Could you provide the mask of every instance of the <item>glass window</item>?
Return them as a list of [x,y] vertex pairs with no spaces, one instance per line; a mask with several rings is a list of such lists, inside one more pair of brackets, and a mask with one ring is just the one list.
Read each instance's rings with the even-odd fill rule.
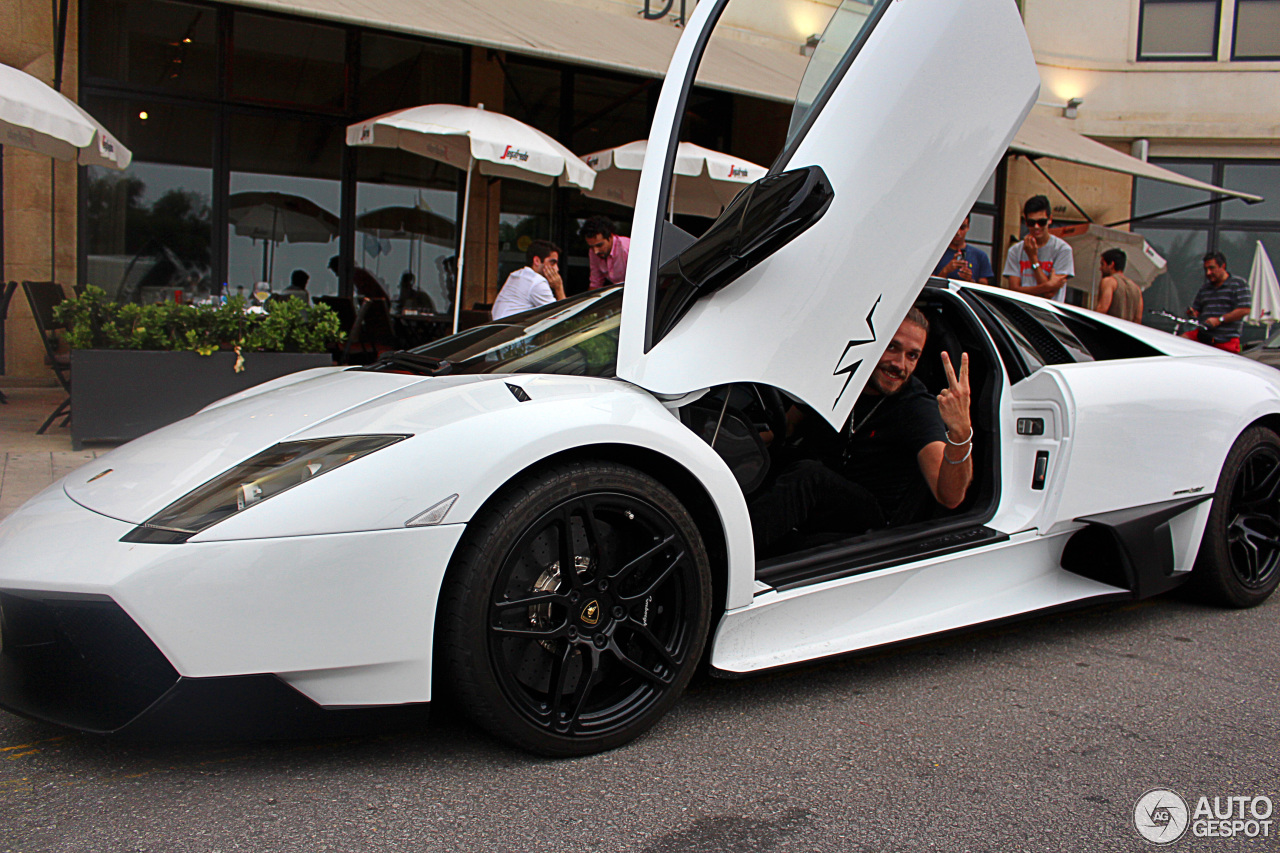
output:
[[844,0],[834,12],[810,58],[798,89],[786,145],[793,142],[813,108],[838,82],[842,67],[846,61],[860,46],[869,31],[868,24],[876,8],[885,5],[885,0]]
[[584,153],[596,151],[647,138],[650,128],[649,97],[658,82],[633,78],[610,78],[579,72],[574,75],[573,107],[575,123],[570,147],[576,152]]
[[559,70],[538,65],[509,60],[504,65],[504,93],[503,112],[547,134],[553,138],[562,141],[560,122],[562,111],[562,74]]
[[95,0],[84,4],[82,25],[93,37],[84,39],[83,75],[87,78],[102,78],[139,87],[213,96],[217,94],[217,12],[212,8],[178,3],[143,0]]
[[615,374],[622,291],[619,287],[585,294],[515,315],[492,324],[481,326],[414,350],[449,362],[453,374],[506,373],[546,373],[611,377]]
[[238,98],[276,103],[306,105],[341,110],[345,103],[346,71],[346,32],[339,28],[280,18],[236,12],[233,25],[231,74],[233,95]]
[[1209,229],[1188,229],[1146,228],[1139,224],[1133,230],[1145,237],[1150,244],[1168,263],[1167,272],[1157,277],[1144,293],[1144,306],[1147,311],[1162,310],[1181,316],[1204,281],[1202,257],[1209,249]]
[[[1138,217],[1155,214],[1178,207],[1209,200],[1210,193],[1144,178],[1137,178],[1134,183],[1133,217]],[[1209,183],[1213,182],[1213,164],[1208,162],[1188,163],[1160,162],[1160,166],[1187,177]],[[1170,218],[1207,220],[1211,214],[1209,207],[1203,206],[1178,213],[1168,214],[1160,218]]]
[[357,98],[357,108],[362,115],[371,116],[419,105],[439,103],[464,103],[463,49],[367,32],[361,35],[361,60]]
[[1145,60],[1211,60],[1217,58],[1217,48],[1219,17],[1219,0],[1143,0],[1141,9],[1138,58]]
[[[283,291],[289,284],[292,271],[299,268],[309,275],[308,289],[312,296],[337,294],[337,278],[328,268],[330,258],[336,256],[340,202],[340,173],[344,128],[327,122],[286,120],[254,116],[232,116],[230,124],[230,194],[227,204],[228,228],[228,260],[227,283],[232,294],[257,290]],[[265,281],[267,288],[254,287]]]
[[79,242],[86,256],[85,282],[102,288],[114,299],[122,301],[154,301],[160,298],[172,298],[174,290],[182,290],[186,299],[210,294],[212,165],[213,112],[208,110],[86,96],[83,105],[135,153],[130,167],[122,171],[88,166],[82,190],[84,231]]
[[1237,0],[1233,52],[1233,59],[1280,59],[1280,0]]
[[1257,245],[1260,241],[1273,265],[1280,264],[1280,231],[1224,230],[1219,233],[1218,248],[1226,257],[1229,272],[1246,280],[1249,280]]
[[441,314],[450,310],[453,302],[456,267],[457,232],[456,217],[459,170],[400,150],[369,148],[358,151],[356,206],[356,263],[383,282],[396,306]]
[[1241,220],[1250,221],[1266,220],[1280,223],[1280,163],[1256,163],[1238,161],[1224,165],[1222,186],[1249,192],[1263,197],[1264,201],[1252,205],[1240,200],[1233,200],[1222,203],[1221,219],[1235,221]]

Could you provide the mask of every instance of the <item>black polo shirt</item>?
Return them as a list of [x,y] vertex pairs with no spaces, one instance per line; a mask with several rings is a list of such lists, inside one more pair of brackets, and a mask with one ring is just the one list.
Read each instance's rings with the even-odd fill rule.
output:
[[841,435],[843,450],[833,467],[848,479],[866,488],[874,494],[886,516],[890,518],[909,489],[923,481],[917,454],[930,443],[946,440],[946,429],[939,413],[937,399],[917,377],[913,376],[896,394],[885,396],[864,393],[856,403],[852,414]]

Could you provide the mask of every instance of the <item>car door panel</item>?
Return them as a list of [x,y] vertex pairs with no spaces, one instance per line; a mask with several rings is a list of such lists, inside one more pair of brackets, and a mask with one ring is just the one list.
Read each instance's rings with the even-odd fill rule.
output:
[[[837,428],[846,418],[872,367],[1036,97],[1039,78],[1014,5],[1004,0],[937,0],[891,3],[846,72],[813,117],[806,132],[774,168],[774,173],[817,164],[827,175],[835,194],[829,209],[818,221],[736,280],[696,302],[665,337],[649,348],[649,314],[656,300],[653,292],[656,218],[669,145],[653,144],[675,125],[677,100],[664,86],[641,181],[620,339],[618,375],[656,393],[671,394],[737,381],[755,381],[778,387],[810,405]],[[682,39],[686,76],[696,57]],[[1011,42],[1017,49],[992,53],[985,46]]]

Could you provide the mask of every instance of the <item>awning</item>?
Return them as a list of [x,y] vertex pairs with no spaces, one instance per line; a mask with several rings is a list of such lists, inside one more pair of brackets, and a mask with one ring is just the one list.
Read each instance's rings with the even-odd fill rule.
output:
[[[234,0],[234,5],[379,28],[659,79],[663,78],[682,30],[662,21],[651,21],[552,0],[295,0]],[[714,89],[788,103],[793,100],[808,58],[751,43],[718,39],[712,42],[698,82]]]
[[1009,150],[1032,157],[1045,157],[1149,179],[1253,202],[1262,201],[1260,196],[1219,187],[1190,178],[1131,156],[1063,127],[1052,119],[1034,113],[1029,115],[1011,143]]

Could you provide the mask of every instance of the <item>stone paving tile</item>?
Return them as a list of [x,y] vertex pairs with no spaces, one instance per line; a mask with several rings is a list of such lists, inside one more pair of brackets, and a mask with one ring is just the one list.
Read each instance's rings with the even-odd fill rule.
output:
[[0,518],[7,516],[40,491],[72,471],[95,458],[104,451],[91,451],[13,452],[0,454]]

